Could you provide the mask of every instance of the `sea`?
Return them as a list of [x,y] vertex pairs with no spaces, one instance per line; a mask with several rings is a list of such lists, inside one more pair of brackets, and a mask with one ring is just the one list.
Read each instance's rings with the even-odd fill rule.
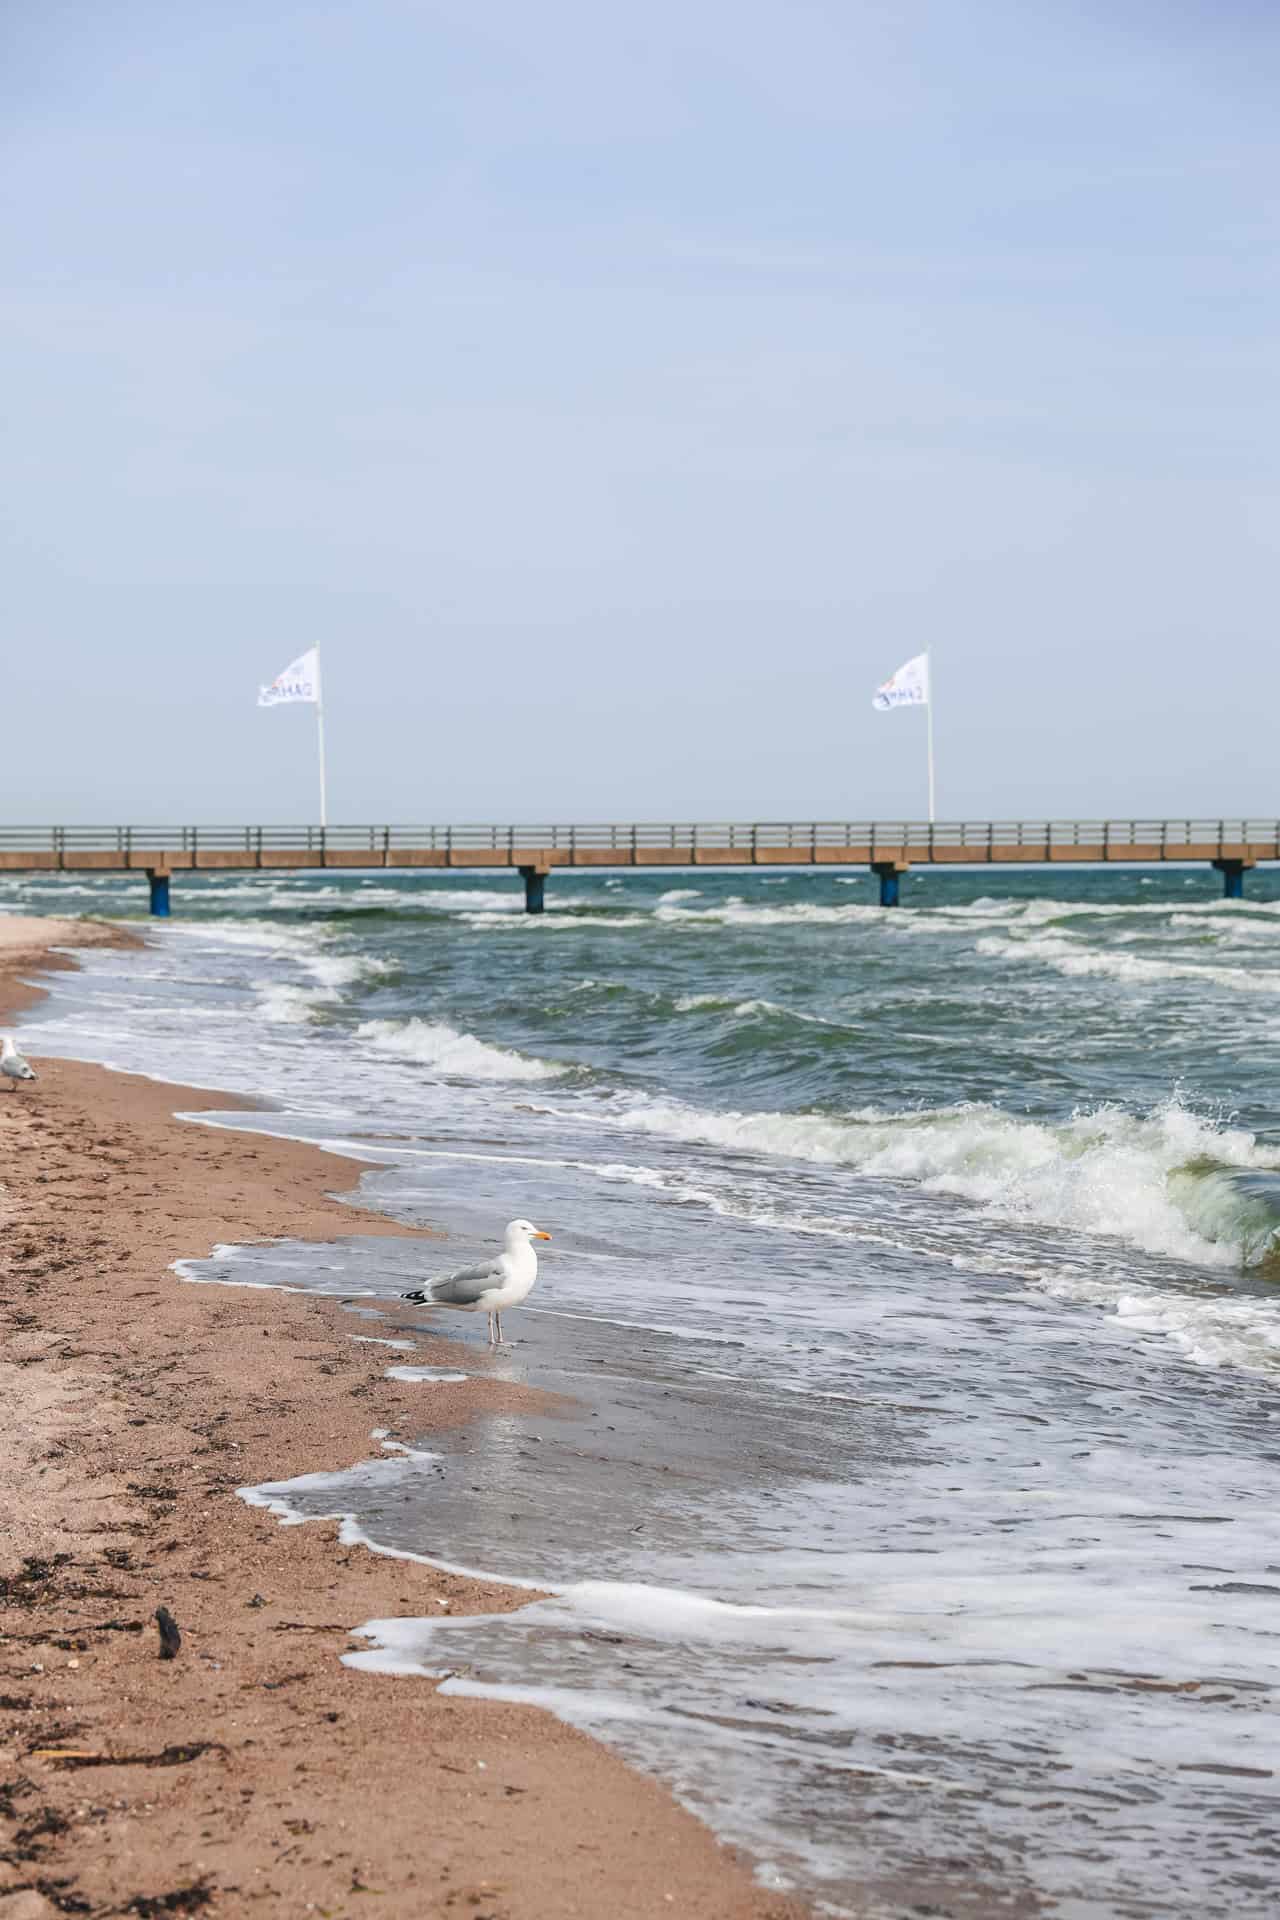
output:
[[[1208,868],[914,872],[888,912],[862,872],[553,873],[544,916],[525,916],[517,877],[385,874],[176,877],[171,922],[142,920],[139,881],[117,876],[0,878],[0,909],[133,918],[143,951],[89,950],[21,1022],[21,1045],[246,1097],[251,1107],[202,1122],[317,1141],[361,1163],[361,1199],[408,1223],[445,1226],[452,1244],[378,1238],[193,1248],[174,1283],[296,1288],[345,1302],[353,1341],[384,1342],[387,1370],[421,1392],[422,1422],[371,1434],[364,1458],[244,1491],[287,1523],[339,1515],[344,1538],[538,1588],[543,1596],[507,1616],[364,1621],[354,1662],[390,1688],[444,1674],[447,1690],[539,1702],[660,1777],[773,1885],[836,1915],[1258,1916],[1275,1913],[1280,1845],[1280,875],[1250,873],[1244,902],[1225,902]],[[510,1345],[491,1354],[481,1319],[406,1306],[401,1292],[488,1249],[520,1214],[552,1233],[530,1304],[504,1318]],[[430,1413],[467,1373],[528,1382],[563,1398],[438,1434]],[[457,1336],[451,1368],[414,1360],[428,1330]]]

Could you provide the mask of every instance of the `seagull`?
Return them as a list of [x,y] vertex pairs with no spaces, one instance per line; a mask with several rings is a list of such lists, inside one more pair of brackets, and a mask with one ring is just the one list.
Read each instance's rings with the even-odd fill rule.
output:
[[14,1092],[16,1081],[34,1081],[38,1077],[29,1063],[17,1050],[10,1034],[0,1036],[4,1044],[0,1053],[0,1073],[7,1077],[10,1083],[10,1093]]
[[500,1313],[503,1308],[520,1305],[531,1291],[537,1278],[537,1257],[532,1241],[549,1241],[552,1236],[523,1219],[516,1219],[506,1227],[504,1250],[491,1258],[428,1282],[423,1288],[401,1295],[406,1301],[473,1312],[485,1311],[488,1316],[490,1345],[502,1344]]

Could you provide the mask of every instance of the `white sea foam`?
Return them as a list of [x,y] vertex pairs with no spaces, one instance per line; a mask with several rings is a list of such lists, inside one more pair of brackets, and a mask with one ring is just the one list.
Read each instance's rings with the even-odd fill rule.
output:
[[1039,1281],[1039,1289],[1057,1298],[1101,1307],[1129,1333],[1161,1335],[1196,1364],[1212,1368],[1231,1367],[1273,1376],[1280,1374],[1280,1314],[1274,1300],[1220,1292],[1182,1292],[1148,1285],[1135,1292],[1118,1279],[1061,1272],[1048,1274]]
[[820,925],[845,925],[868,921],[880,927],[892,925],[881,907],[859,902],[836,905],[801,901],[776,906],[754,905],[735,897],[713,907],[699,909],[659,904],[654,910],[652,918],[663,923],[705,927],[726,926],[752,927]]
[[393,893],[396,904],[435,911],[484,912],[523,912],[523,892],[513,878],[513,884],[505,890],[473,888],[427,888]]
[[542,1080],[558,1077],[569,1070],[562,1064],[542,1060],[489,1044],[444,1023],[412,1018],[406,1021],[375,1020],[362,1023],[356,1030],[356,1039],[380,1053],[425,1065],[446,1076],[478,1080]]
[[1280,911],[1280,901],[1234,901],[1226,904],[1220,896],[1191,902],[1158,901],[1125,902],[1039,897],[1024,902],[992,899],[973,903],[950,905],[942,910],[959,917],[975,914],[979,908],[1006,912],[1023,924],[1034,925],[1067,918],[1110,920],[1127,917],[1140,917],[1148,920],[1171,917],[1175,912],[1200,917],[1255,915],[1274,918]]
[[379,1439],[380,1455],[359,1461],[348,1469],[304,1474],[285,1481],[240,1487],[236,1495],[247,1504],[270,1512],[285,1526],[295,1526],[314,1520],[339,1520],[338,1544],[363,1547],[376,1554],[430,1566],[476,1579],[493,1580],[528,1591],[547,1591],[547,1584],[511,1574],[500,1575],[388,1544],[367,1531],[356,1515],[385,1503],[387,1495],[407,1487],[415,1492],[444,1473],[444,1461],[441,1455],[387,1438],[385,1429],[376,1429],[371,1437]]
[[222,948],[239,948],[305,958],[329,937],[320,930],[300,927],[286,927],[267,921],[244,919],[233,921],[210,920],[185,924],[175,921],[164,929],[165,940],[177,939],[199,946]]
[[[342,988],[384,977],[396,971],[396,961],[385,957],[331,951],[338,934],[324,927],[285,927],[258,921],[226,922],[203,922],[180,930],[182,938],[207,946],[246,950],[295,962],[311,975],[331,1002],[339,997]],[[281,983],[259,982],[259,987],[284,990]],[[282,1017],[268,1009],[268,1017]]]
[[425,1474],[438,1474],[442,1469],[441,1457],[429,1451],[399,1448],[393,1453],[383,1453],[339,1472],[324,1471],[296,1476],[291,1480],[236,1489],[239,1497],[248,1505],[265,1509],[275,1515],[283,1525],[299,1525],[316,1518],[337,1518],[356,1529],[356,1513],[375,1495],[383,1494],[411,1479],[420,1479]]
[[465,1381],[468,1376],[464,1373],[421,1365],[395,1365],[385,1370],[385,1378],[408,1383],[422,1382],[453,1383]]
[[[571,1725],[586,1728],[615,1728],[625,1724],[652,1724],[660,1719],[662,1710],[639,1704],[612,1690],[484,1682],[450,1673],[437,1691],[454,1697],[499,1700],[513,1704],[533,1706],[556,1715]],[[361,1655],[346,1656],[346,1663],[355,1666],[361,1661]],[[379,1655],[375,1654],[368,1657],[375,1670]]]
[[539,1613],[561,1616],[569,1612],[624,1632],[688,1642],[724,1642],[776,1645],[780,1637],[793,1634],[802,1639],[817,1626],[856,1633],[884,1623],[879,1617],[846,1607],[814,1608],[733,1603],[690,1591],[631,1582],[585,1581],[561,1589],[553,1600],[541,1604]]
[[1074,931],[1083,935],[1092,923],[1108,926],[1118,921],[1133,920],[1142,937],[1160,937],[1162,921],[1172,928],[1208,925],[1217,930],[1254,922],[1260,932],[1269,925],[1274,928],[1280,902],[1252,901],[1226,903],[1219,897],[1194,902],[1144,901],[1127,902],[1005,897],[983,896],[974,901],[929,903],[896,916],[884,916],[884,925],[916,934],[963,935],[997,927],[1017,932],[1054,928],[1071,923]]
[[1235,991],[1269,994],[1280,993],[1280,971],[1216,965],[1141,956],[1125,951],[1087,947],[1061,935],[1049,933],[1021,939],[988,936],[977,941],[977,952],[986,957],[1043,964],[1067,977],[1102,976],[1132,983],[1147,984],[1178,980],[1223,986]]
[[557,910],[533,915],[521,911],[512,915],[464,914],[458,916],[465,924],[478,930],[520,930],[545,933],[550,930],[563,930],[586,927],[601,933],[652,925],[651,916],[639,913],[603,911],[586,914]]
[[1253,950],[1264,949],[1274,956],[1280,953],[1280,931],[1273,920],[1229,915],[1205,916],[1179,912],[1170,916],[1169,928],[1178,932],[1192,931],[1204,936],[1215,946]]
[[748,1018],[761,1015],[781,1016],[808,1024],[825,1026],[833,1024],[816,1015],[783,1005],[765,998],[754,998],[734,1005],[733,1012],[735,1018]]
[[769,999],[758,997],[740,1001],[715,993],[680,995],[673,1003],[676,1011],[685,1012],[716,1010],[726,1012],[738,1020],[764,1015],[780,1016],[815,1025],[828,1025],[833,1024],[814,1014],[788,1007]]
[[[684,1589],[617,1581],[582,1581],[556,1590],[552,1596],[507,1616],[403,1617],[370,1620],[352,1630],[353,1636],[374,1641],[376,1652],[348,1659],[350,1664],[376,1671],[432,1671],[433,1641],[478,1627],[522,1635],[561,1627],[580,1632],[584,1625],[612,1630],[648,1641],[667,1640],[689,1645],[755,1647],[774,1653],[794,1645],[798,1653],[811,1648],[819,1630],[829,1659],[831,1635],[858,1637],[896,1623],[895,1617],[843,1607],[764,1606],[725,1601]],[[377,1652],[389,1655],[397,1665],[389,1669],[378,1660]],[[582,1696],[576,1692],[569,1697],[581,1713]]]

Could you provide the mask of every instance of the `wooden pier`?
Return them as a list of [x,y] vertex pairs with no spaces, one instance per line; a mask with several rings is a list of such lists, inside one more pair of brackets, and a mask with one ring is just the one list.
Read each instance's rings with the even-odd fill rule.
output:
[[1244,874],[1260,862],[1280,860],[1280,820],[1174,820],[1083,821],[545,824],[498,826],[72,826],[0,828],[0,872],[145,873],[150,881],[152,913],[168,914],[172,875],[202,872],[336,870],[514,870],[524,881],[527,910],[543,910],[546,877],[559,868],[865,867],[879,876],[881,905],[898,905],[900,876],[915,866],[1076,865],[1207,863],[1222,873],[1226,897],[1242,898]]

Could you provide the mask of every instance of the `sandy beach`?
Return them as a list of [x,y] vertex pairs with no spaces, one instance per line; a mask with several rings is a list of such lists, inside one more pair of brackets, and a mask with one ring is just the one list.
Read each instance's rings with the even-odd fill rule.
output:
[[[441,1697],[427,1681],[389,1682],[341,1667],[351,1628],[372,1616],[509,1610],[528,1595],[337,1544],[332,1522],[287,1528],[236,1498],[237,1487],[300,1472],[347,1467],[376,1449],[373,1428],[424,1430],[536,1403],[548,1419],[572,1419],[572,1406],[509,1383],[472,1378],[446,1389],[385,1379],[385,1354],[354,1342],[337,1304],[275,1292],[184,1285],[168,1269],[178,1257],[206,1255],[219,1241],[406,1233],[399,1225],[330,1197],[356,1185],[356,1166],[303,1144],[179,1123],[174,1110],[234,1105],[221,1095],[37,1057],[38,1083],[0,1094],[4,1263],[0,1438],[9,1472],[0,1529],[0,1920],[52,1914],[305,1913],[527,1920],[571,1914],[680,1915],[782,1920],[802,1909],[755,1886],[750,1870],[656,1784],[545,1713],[526,1707]],[[70,964],[47,948],[129,940],[94,923],[0,920],[0,1003],[7,1015],[31,1000],[33,967]],[[155,1609],[165,1607],[182,1633],[177,1658],[161,1660]],[[454,1349],[436,1340],[419,1357],[446,1365]],[[445,1262],[448,1249],[424,1245],[424,1267]]]

